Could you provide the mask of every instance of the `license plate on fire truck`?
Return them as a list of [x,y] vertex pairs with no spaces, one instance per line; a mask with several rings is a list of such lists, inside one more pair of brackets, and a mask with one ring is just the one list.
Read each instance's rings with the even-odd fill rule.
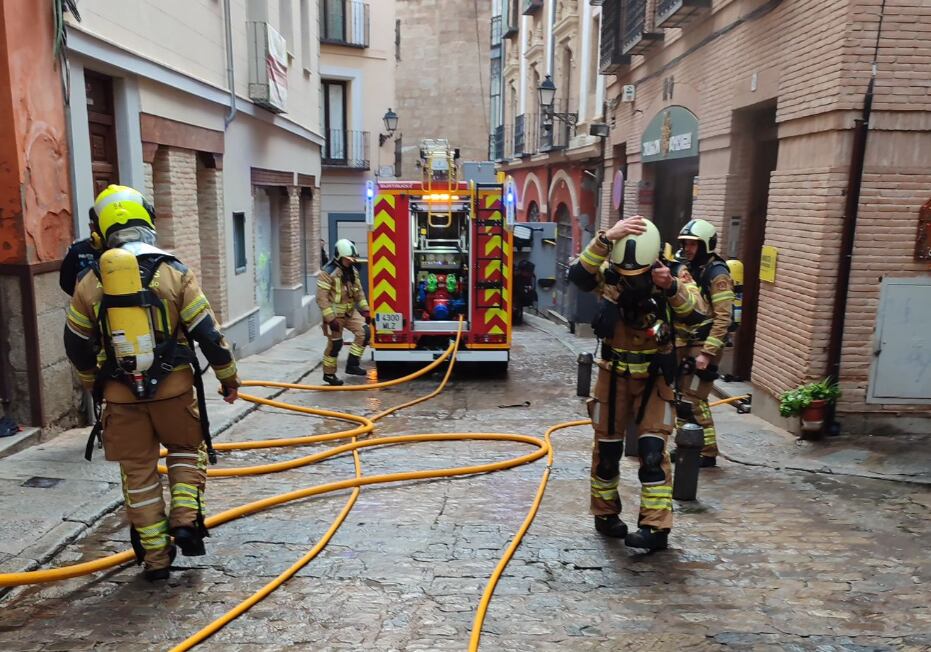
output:
[[401,313],[375,313],[375,326],[376,330],[392,330],[390,331],[402,330],[404,321]]

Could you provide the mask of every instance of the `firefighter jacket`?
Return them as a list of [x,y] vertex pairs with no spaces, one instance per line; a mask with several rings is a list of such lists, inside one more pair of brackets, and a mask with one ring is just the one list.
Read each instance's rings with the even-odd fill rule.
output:
[[[157,343],[173,337],[178,341],[176,360],[164,362],[174,368],[161,379],[154,396],[147,400],[160,400],[175,397],[190,391],[193,385],[193,371],[189,361],[192,351],[191,339],[197,342],[221,384],[226,387],[235,388],[240,386],[235,360],[224,338],[217,328],[216,321],[207,299],[190,270],[177,260],[170,258],[157,266],[148,286],[162,301],[166,309],[169,333],[164,332],[165,325],[153,315],[152,321]],[[78,371],[79,376],[86,389],[93,389],[99,372],[105,366],[106,355],[98,316],[103,295],[103,287],[96,273],[86,273],[79,281],[67,311],[65,334],[65,347],[69,358]],[[110,403],[135,403],[139,400],[127,384],[113,378],[103,380],[103,398]],[[148,254],[165,253],[153,247],[141,245]]]
[[601,312],[615,312],[620,316],[608,327],[608,332],[598,334],[603,337],[599,366],[633,378],[645,378],[661,366],[660,358],[669,358],[672,354],[672,335],[669,331],[672,311],[676,305],[688,304],[689,296],[686,283],[678,283],[674,296],[668,297],[658,288],[654,287],[648,296],[632,301],[623,296],[619,284],[608,282],[606,277],[609,248],[596,236],[570,268],[570,279],[583,290],[595,292],[602,300]]
[[735,298],[733,281],[726,263],[721,257],[713,253],[700,265],[689,265],[689,271],[698,284],[706,300],[710,303],[713,321],[709,332],[704,341],[701,352],[713,357],[718,357],[723,351],[727,335],[733,321],[733,305]]
[[685,266],[682,267],[675,279],[673,287],[666,291],[673,314],[673,320],[677,346],[704,345],[713,324],[713,313],[710,305],[703,295],[700,287],[696,284]]
[[369,307],[359,277],[358,270],[354,267],[345,269],[334,260],[328,263],[321,271],[317,283],[317,302],[325,322],[329,322],[336,318],[351,316],[356,307],[363,313],[368,313]]

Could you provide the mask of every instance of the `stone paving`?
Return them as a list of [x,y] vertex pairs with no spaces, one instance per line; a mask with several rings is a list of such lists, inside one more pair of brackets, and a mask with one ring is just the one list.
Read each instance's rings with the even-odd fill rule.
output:
[[[922,485],[740,465],[724,460],[720,468],[703,471],[697,503],[679,503],[670,550],[652,555],[632,554],[621,543],[596,536],[587,512],[591,429],[575,428],[555,435],[556,458],[552,477],[539,514],[496,591],[482,637],[482,650],[931,650],[931,560],[927,553],[931,491]],[[488,577],[529,508],[544,466],[540,462],[508,471],[473,477],[363,488],[358,503],[327,549],[285,586],[199,647],[208,650],[465,650],[474,611]],[[168,584],[148,586],[133,565],[95,576],[13,591],[0,605],[0,650],[162,650],[171,647],[249,595],[309,549],[341,509],[349,492],[294,503],[216,528],[203,558],[180,558]],[[581,417],[583,402],[574,395],[575,356],[548,335],[525,327],[517,333],[509,378],[489,380],[471,374],[457,375],[442,396],[384,420],[378,434],[466,431],[500,431],[540,435],[549,424]],[[494,442],[454,442],[363,450],[364,474],[456,466],[503,459],[527,452],[526,445]],[[261,497],[353,475],[351,458],[345,457],[286,473],[248,478],[212,480],[207,490],[211,513]],[[341,424],[261,408],[232,426],[222,437],[240,440],[329,432]],[[282,400],[369,414],[432,390],[437,376],[376,394],[283,394]],[[126,525],[118,511],[57,556],[53,564],[66,564],[126,548]],[[322,447],[239,452],[223,456],[223,464],[242,465],[292,458]],[[637,491],[635,463],[622,463],[622,497],[635,513]],[[498,408],[528,400],[530,408]]]

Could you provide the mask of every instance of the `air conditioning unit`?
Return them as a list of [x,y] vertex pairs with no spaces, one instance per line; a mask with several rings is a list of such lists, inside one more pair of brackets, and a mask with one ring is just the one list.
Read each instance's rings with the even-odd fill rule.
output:
[[248,21],[247,26],[249,65],[249,97],[255,103],[275,113],[286,112],[288,86],[287,79],[288,69],[286,39],[266,22]]
[[622,87],[622,102],[634,102],[636,95],[636,86],[632,84],[627,84]]

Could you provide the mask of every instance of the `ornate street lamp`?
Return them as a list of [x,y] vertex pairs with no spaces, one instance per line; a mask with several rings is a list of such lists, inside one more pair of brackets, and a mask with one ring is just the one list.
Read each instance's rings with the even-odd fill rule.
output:
[[399,119],[397,115],[390,107],[383,117],[383,120],[387,133],[379,134],[379,143],[381,147],[384,143],[392,137],[397,129]]

